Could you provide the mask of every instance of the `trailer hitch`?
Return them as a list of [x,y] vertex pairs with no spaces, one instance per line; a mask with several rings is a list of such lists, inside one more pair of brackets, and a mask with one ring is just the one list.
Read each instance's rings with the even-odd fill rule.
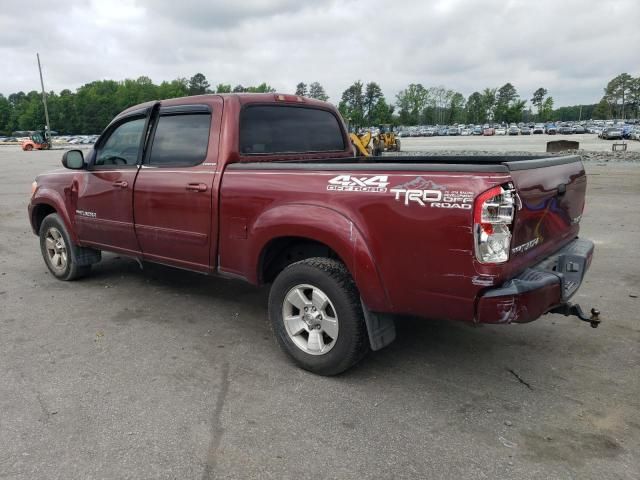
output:
[[573,304],[568,302],[552,309],[549,313],[554,313],[561,314],[565,316],[576,316],[581,320],[585,322],[589,323],[592,328],[597,328],[601,322],[600,315],[600,311],[595,308],[591,308],[591,316],[589,317],[585,314],[579,304]]

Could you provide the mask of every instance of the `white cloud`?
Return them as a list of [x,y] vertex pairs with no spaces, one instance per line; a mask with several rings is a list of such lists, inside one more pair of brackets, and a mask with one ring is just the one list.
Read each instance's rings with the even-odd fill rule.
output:
[[320,1],[282,0],[205,1],[135,0],[115,2],[61,0],[54,5],[40,0],[30,3],[29,11],[42,11],[48,20],[41,24],[25,23],[22,4],[5,5],[0,14],[0,55],[6,70],[0,77],[0,91],[6,95],[19,90],[29,91],[40,87],[34,55],[39,50],[43,61],[46,85],[49,90],[74,89],[87,82],[102,78],[121,79],[148,75],[157,82],[204,72],[210,82],[250,85],[265,81],[281,91],[292,91],[299,81],[321,81],[334,102],[338,101],[342,91],[355,80],[378,81],[390,101],[407,84],[445,85],[466,95],[486,87],[498,87],[508,81],[514,84],[523,98],[528,99],[538,86],[546,87],[559,105],[597,102],[607,81],[624,70],[638,76],[638,59],[640,4],[637,0],[606,2],[599,0],[441,0],[437,2],[372,0],[324,0]]

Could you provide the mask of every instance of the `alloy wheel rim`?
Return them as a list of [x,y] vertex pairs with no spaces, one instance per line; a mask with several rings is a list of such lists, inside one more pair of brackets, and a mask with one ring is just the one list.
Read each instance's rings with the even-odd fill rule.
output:
[[339,332],[338,315],[330,299],[320,288],[307,284],[299,284],[290,289],[285,296],[282,309],[282,316],[287,334],[296,346],[304,352],[313,355],[323,355],[327,353],[335,346]]
[[49,263],[54,270],[61,272],[66,269],[68,261],[68,257],[66,245],[63,236],[57,228],[52,227],[47,230],[45,238],[45,246]]

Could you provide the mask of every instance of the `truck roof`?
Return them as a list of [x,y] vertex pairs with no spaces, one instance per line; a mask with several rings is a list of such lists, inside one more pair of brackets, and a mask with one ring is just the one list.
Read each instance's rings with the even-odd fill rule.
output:
[[[210,99],[217,97],[223,98],[225,102],[236,100],[242,105],[250,103],[285,103],[329,108],[335,111],[335,107],[330,103],[306,97],[298,96],[286,93],[244,93],[207,94],[190,96],[159,100],[164,106],[191,104],[203,103]],[[159,102],[155,100],[132,106],[121,112],[117,117],[142,109],[149,107]]]

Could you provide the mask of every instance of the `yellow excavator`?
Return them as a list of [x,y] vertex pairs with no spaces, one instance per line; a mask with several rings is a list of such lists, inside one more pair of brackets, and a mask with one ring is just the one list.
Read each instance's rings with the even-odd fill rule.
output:
[[355,148],[356,152],[356,156],[368,157],[369,156],[377,156],[381,155],[382,151],[380,147],[380,142],[377,137],[372,135],[371,131],[367,131],[364,133],[359,135],[355,133],[351,133],[349,134],[351,141]]
[[356,155],[365,157],[372,156],[379,156],[385,151],[400,151],[400,141],[396,136],[390,124],[380,126],[380,134],[374,135],[369,131],[359,135],[354,133],[350,133],[350,139],[356,150]]
[[394,133],[392,125],[388,124],[380,125],[380,132],[378,136],[379,141],[382,151],[391,151],[400,152],[400,141],[398,137]]

